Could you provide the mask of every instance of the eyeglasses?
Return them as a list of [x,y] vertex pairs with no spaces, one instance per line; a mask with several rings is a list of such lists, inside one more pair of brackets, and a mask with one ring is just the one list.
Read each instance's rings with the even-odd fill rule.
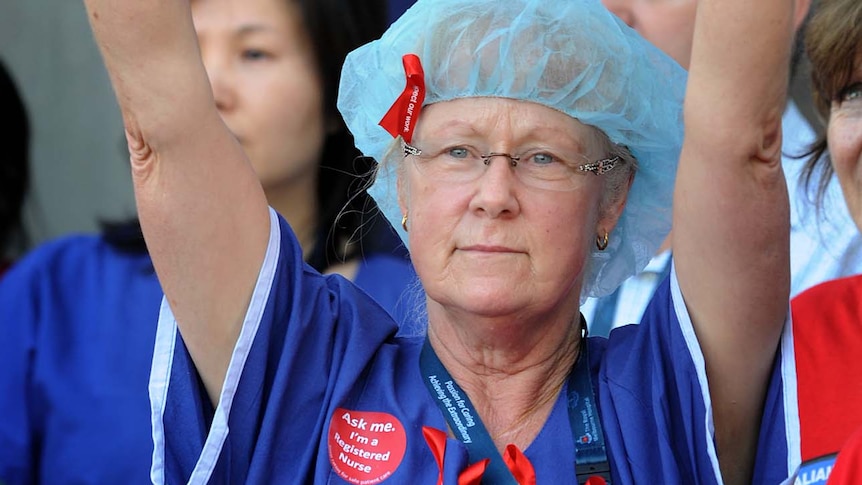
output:
[[515,174],[525,185],[545,190],[568,191],[577,189],[583,181],[583,176],[588,173],[602,175],[613,169],[622,160],[617,156],[591,162],[587,157],[579,153],[567,153],[563,155],[557,155],[558,151],[541,148],[530,149],[520,155],[492,152],[483,152],[470,145],[452,145],[430,146],[420,149],[401,140],[404,157],[413,156],[418,169],[427,176],[451,183],[467,183],[477,180],[495,157],[507,158]]

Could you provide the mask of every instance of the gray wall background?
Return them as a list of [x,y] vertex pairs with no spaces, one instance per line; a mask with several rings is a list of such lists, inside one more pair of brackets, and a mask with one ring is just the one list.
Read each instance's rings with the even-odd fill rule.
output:
[[[32,185],[25,211],[25,223],[28,239],[20,250],[27,249],[45,240],[70,233],[97,231],[99,220],[119,220],[134,215],[134,202],[120,115],[104,68],[87,23],[82,0],[0,0],[0,55],[6,62],[22,93],[29,112],[33,136],[31,150]],[[792,91],[804,113],[811,115],[807,85],[807,70],[804,63]]]
[[96,231],[99,219],[121,219],[134,214],[134,205],[120,114],[98,51],[92,38],[82,0],[0,0],[0,53],[21,91],[30,117],[31,131],[31,189],[25,209],[25,227],[29,238],[28,247],[67,233]]

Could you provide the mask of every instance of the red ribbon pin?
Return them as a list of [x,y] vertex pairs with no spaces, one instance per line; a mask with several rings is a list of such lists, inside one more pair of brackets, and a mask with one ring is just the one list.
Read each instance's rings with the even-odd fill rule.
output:
[[406,79],[406,87],[378,124],[395,138],[400,135],[407,143],[411,142],[415,122],[418,118],[425,98],[425,89],[424,72],[418,56],[414,54],[406,54],[402,58]]

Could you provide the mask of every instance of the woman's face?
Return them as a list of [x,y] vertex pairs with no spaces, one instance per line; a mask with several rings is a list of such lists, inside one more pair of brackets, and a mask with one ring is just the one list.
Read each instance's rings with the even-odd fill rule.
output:
[[846,87],[840,92],[837,100],[832,103],[827,133],[829,153],[833,167],[841,186],[849,210],[858,228],[862,229],[862,162],[862,114],[862,62],[857,60],[854,73]]
[[[405,158],[399,177],[399,200],[402,211],[409,215],[408,226],[412,259],[429,298],[448,309],[489,317],[577,308],[586,257],[599,231],[612,229],[620,211],[601,211],[614,214],[600,219],[599,205],[605,177],[585,173],[575,176],[572,190],[559,191],[535,188],[523,182],[516,173],[526,161],[524,155],[516,168],[506,156],[493,156],[476,180],[454,182],[442,177],[434,177],[421,159],[412,155]],[[429,105],[421,113],[412,144],[430,154],[443,153],[461,157],[465,149],[481,153],[506,153],[518,156],[541,148],[542,153],[567,158],[579,153],[594,161],[604,157],[593,129],[558,111],[533,103],[497,98],[466,98]]]
[[296,3],[288,0],[193,0],[192,13],[204,63],[210,80],[217,107],[224,121],[243,146],[265,189],[270,190],[314,181],[325,132],[321,80],[316,66],[311,43],[302,25],[302,16]]

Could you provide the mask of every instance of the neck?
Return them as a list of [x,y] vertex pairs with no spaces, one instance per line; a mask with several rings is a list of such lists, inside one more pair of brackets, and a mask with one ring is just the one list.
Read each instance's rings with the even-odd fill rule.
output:
[[428,339],[442,363],[469,397],[496,446],[502,452],[510,442],[525,450],[541,430],[578,355],[580,339],[579,325],[570,321],[554,326],[537,335],[526,325],[514,325],[522,331],[507,331],[497,326],[496,331],[500,338],[488,339],[474,339],[469,332],[460,332],[444,325],[429,325]]
[[313,250],[316,241],[318,229],[317,225],[318,209],[316,191],[316,183],[304,183],[290,184],[286,182],[283,184],[264,187],[269,205],[282,215],[292,228],[302,248],[305,260]]

